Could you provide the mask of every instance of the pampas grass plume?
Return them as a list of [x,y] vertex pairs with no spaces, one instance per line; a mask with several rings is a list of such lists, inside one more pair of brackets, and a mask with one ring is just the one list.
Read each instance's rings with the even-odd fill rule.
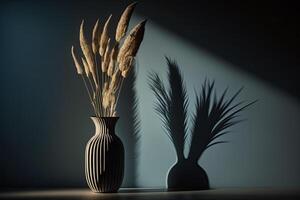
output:
[[80,65],[74,52],[74,46],[71,47],[71,52],[74,62],[76,69],[78,74],[82,74],[83,73],[82,66]]
[[104,26],[103,29],[101,36],[100,43],[100,47],[99,52],[101,56],[105,56],[104,55],[107,45],[109,38],[108,33],[108,29],[109,23],[111,19],[112,15],[110,15],[106,21]]
[[92,36],[92,49],[95,56],[98,51],[99,49],[99,34],[100,36],[99,31],[99,19],[98,19],[95,24],[93,29]]
[[131,16],[135,7],[137,3],[138,2],[135,2],[131,4],[126,8],[121,16],[117,26],[115,40],[118,42],[124,37],[127,31],[127,30]]
[[143,39],[144,35],[145,25],[147,20],[144,20],[138,24],[132,29],[130,33],[126,38],[121,48],[120,49],[117,60],[119,62],[121,62],[123,58],[124,59],[129,56],[135,57],[136,54]]
[[88,65],[85,59],[84,58],[80,58],[82,59],[82,62],[84,66],[85,73],[87,77],[90,77],[90,73]]

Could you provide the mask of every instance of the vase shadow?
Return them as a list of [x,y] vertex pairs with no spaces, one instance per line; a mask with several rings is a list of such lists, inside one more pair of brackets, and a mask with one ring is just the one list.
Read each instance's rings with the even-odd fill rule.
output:
[[209,189],[209,180],[207,175],[204,169],[195,162],[193,162],[187,159],[186,159],[179,161],[174,165],[171,167],[167,176],[167,183],[168,191],[175,191],[194,190],[205,190]]
[[[176,152],[177,162],[170,170],[167,176],[167,186],[169,190],[204,190],[209,189],[209,179],[204,169],[197,164],[205,150],[217,144],[227,143],[228,141],[219,140],[220,137],[229,133],[229,128],[238,123],[245,120],[239,118],[240,112],[258,101],[256,100],[246,104],[243,100],[238,103],[234,102],[236,98],[244,88],[242,87],[229,98],[226,97],[228,88],[224,90],[220,97],[217,96],[215,88],[215,81],[210,81],[206,79],[200,88],[200,92],[195,91],[196,101],[195,106],[195,110],[192,115],[192,127],[188,134],[187,120],[188,121],[187,109],[189,100],[184,82],[178,64],[167,57],[166,57],[168,68],[169,89],[167,91],[162,81],[157,73],[152,73],[149,77],[151,89],[157,98],[157,103],[155,109],[162,119],[166,134],[170,139]],[[190,142],[188,145],[189,151],[187,155],[184,154],[184,150],[187,143],[185,138],[190,137]]]
[[125,150],[125,165],[124,178],[123,182],[122,187],[136,187],[137,185],[136,181],[137,177],[137,170],[138,160],[137,162],[139,144],[138,146],[139,141],[140,123],[138,111],[138,101],[135,88],[136,80],[136,72],[134,67],[129,76],[124,80],[123,85],[120,96],[119,103],[117,107],[117,111],[120,118],[116,128],[117,128],[117,133],[123,142]]
[[[191,134],[191,142],[189,146],[189,154],[185,156],[184,151],[188,135],[189,137],[187,124],[188,118],[187,110],[188,106],[188,97],[184,81],[177,63],[166,57],[168,68],[169,89],[166,89],[162,81],[157,74],[154,73],[150,74],[149,79],[151,83],[150,87],[157,97],[157,103],[155,109],[163,119],[165,130],[173,145],[176,155],[177,161],[170,169],[167,175],[167,187],[169,191],[180,190],[204,190],[209,189],[209,182],[208,177],[204,169],[198,165],[198,161],[200,158],[202,153],[205,149],[208,139],[204,133],[208,133],[208,127],[204,126],[200,128],[203,130],[196,130],[197,134]],[[204,104],[204,109],[209,110],[209,104]],[[194,115],[194,122],[196,122],[196,115]],[[200,118],[206,120],[203,116]]]

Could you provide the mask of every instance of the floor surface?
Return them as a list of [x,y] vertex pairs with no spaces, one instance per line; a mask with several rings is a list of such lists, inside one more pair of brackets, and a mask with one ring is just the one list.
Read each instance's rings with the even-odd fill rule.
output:
[[158,199],[161,200],[171,200],[175,199],[184,200],[199,199],[203,200],[222,199],[232,199],[236,200],[243,199],[300,199],[300,190],[287,189],[219,189],[215,189],[203,191],[174,191],[170,192],[160,189],[133,189],[123,188],[117,193],[94,193],[87,189],[52,189],[30,190],[4,190],[0,191],[0,199],[70,199],[74,200],[78,199],[85,200],[120,200],[118,199],[125,200],[129,199],[132,200],[154,200]]

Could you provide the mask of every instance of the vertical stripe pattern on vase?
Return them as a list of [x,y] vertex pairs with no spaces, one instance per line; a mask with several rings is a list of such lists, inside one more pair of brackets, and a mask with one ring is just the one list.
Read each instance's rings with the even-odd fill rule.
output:
[[121,185],[123,180],[124,168],[124,148],[122,143],[118,136],[115,133],[115,125],[118,119],[117,117],[103,117],[99,118],[95,117],[91,117],[95,125],[95,134],[88,142],[86,147],[85,156],[85,174],[87,183],[90,189],[94,192],[117,192]]

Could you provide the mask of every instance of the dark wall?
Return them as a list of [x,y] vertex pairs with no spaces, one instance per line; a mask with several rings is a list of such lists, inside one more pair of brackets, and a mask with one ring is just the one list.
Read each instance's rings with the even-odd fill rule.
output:
[[[84,149],[86,143],[93,133],[93,127],[89,117],[92,113],[81,80],[76,75],[69,49],[73,43],[79,51],[78,31],[81,18],[85,19],[90,31],[97,18],[104,19],[111,13],[118,15],[130,1],[49,1],[0,1],[0,87],[1,91],[0,114],[0,186],[43,186],[47,187],[64,186],[85,186],[84,173]],[[144,42],[139,55],[142,79],[151,67],[165,72],[163,55],[182,55],[175,58],[193,65],[185,68],[185,73],[189,75],[187,80],[194,83],[197,79],[193,74],[209,75],[211,69],[202,69],[198,61],[203,54],[190,54],[190,49],[200,49],[231,65],[231,70],[246,74],[264,85],[267,89],[254,88],[262,85],[229,76],[221,70],[213,69],[218,76],[212,77],[233,85],[247,85],[250,89],[246,96],[261,99],[261,103],[248,115],[258,122],[241,128],[245,133],[258,130],[267,133],[274,122],[272,117],[280,112],[285,116],[285,121],[278,120],[274,129],[291,133],[283,140],[280,131],[274,136],[265,135],[265,141],[249,135],[248,144],[252,153],[251,161],[263,162],[266,158],[259,153],[266,150],[268,157],[277,168],[271,171],[260,164],[261,174],[268,173],[256,185],[263,186],[271,186],[273,175],[292,166],[300,166],[296,154],[299,149],[296,145],[299,119],[299,86],[298,82],[299,50],[298,7],[289,3],[260,2],[260,1],[211,2],[163,1],[141,1],[133,18],[149,18]],[[148,96],[146,81],[140,79],[137,94],[132,89],[130,93],[124,93],[119,109],[121,116],[128,116],[120,119],[118,129],[128,149],[126,174],[123,186],[163,186],[167,171],[159,166],[169,166],[169,154],[165,152],[165,146],[169,146],[161,132],[152,135],[146,134],[161,127],[152,117],[153,105],[153,97]],[[246,181],[248,177],[253,177],[256,169],[253,163],[252,173],[232,170],[233,181],[223,181],[222,170],[214,168],[216,163],[205,157],[204,164],[207,168],[215,186],[255,186],[256,180]],[[128,139],[128,135],[135,134],[134,125],[135,105],[130,103],[131,109],[127,106],[135,96],[141,97],[139,106],[143,112],[141,130],[142,140],[140,152],[143,156],[138,167],[135,154],[139,145],[136,138]],[[294,168],[283,183],[299,184],[299,174]],[[247,155],[242,153],[238,154],[238,149],[224,149],[236,158]],[[272,150],[283,147],[284,158],[274,156]],[[274,87],[278,96],[289,100],[276,99],[264,91],[273,91]],[[168,38],[172,43],[174,52],[168,51]],[[243,148],[245,141],[240,138],[240,145],[234,147]],[[246,159],[242,159],[242,166],[249,166]],[[265,124],[259,116],[270,118]],[[188,49],[181,48],[181,43],[190,45]],[[266,104],[271,106],[263,113],[259,108],[264,109]],[[129,89],[133,87],[131,80],[125,87]],[[157,151],[148,149],[155,144]],[[287,120],[290,112],[293,120]],[[115,25],[118,16],[112,20]],[[178,46],[173,44],[178,39]],[[279,141],[284,141],[281,147]],[[281,165],[283,160],[288,161]]]
[[[97,18],[104,19],[111,13],[120,13],[127,3],[104,1],[77,2],[71,1],[1,1],[0,5],[1,41],[1,107],[1,128],[0,151],[2,155],[0,159],[0,186],[85,186],[84,169],[84,149],[88,140],[93,134],[93,125],[89,117],[92,113],[83,84],[75,72],[72,60],[70,56],[70,48],[73,44],[79,53],[79,26],[82,18],[86,20],[87,31],[91,32],[91,25],[95,23]],[[127,160],[126,175],[124,185],[134,186],[134,157],[134,145],[131,140],[124,137],[133,133],[133,126],[128,102],[135,96],[130,89],[134,86],[125,83],[128,92],[123,102],[126,107],[119,106],[121,110],[129,115],[127,118],[119,121],[118,127],[128,130],[122,133],[131,154],[126,156]],[[116,23],[117,17],[112,21]]]

